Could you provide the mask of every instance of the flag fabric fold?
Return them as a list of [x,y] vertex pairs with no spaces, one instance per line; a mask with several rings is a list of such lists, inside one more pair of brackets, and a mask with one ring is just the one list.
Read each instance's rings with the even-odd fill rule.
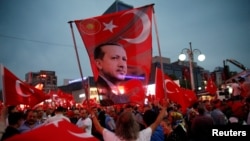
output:
[[31,107],[32,107],[49,98],[50,98],[49,95],[47,95],[42,91],[24,82],[17,77],[12,72],[2,65],[1,66],[2,73],[3,89],[3,101],[5,105],[14,105],[23,104],[28,105]]
[[7,139],[6,141],[50,141],[48,140],[54,141],[58,140],[63,141],[99,141],[98,139],[91,135],[86,133],[85,131],[73,124],[68,121],[62,119],[60,120],[54,121],[54,122],[42,125],[39,127],[28,132],[23,133],[18,135],[16,135]]

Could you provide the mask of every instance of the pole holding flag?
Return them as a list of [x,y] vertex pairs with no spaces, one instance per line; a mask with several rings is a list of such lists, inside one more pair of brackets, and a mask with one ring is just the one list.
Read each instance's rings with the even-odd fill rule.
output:
[[154,13],[153,17],[155,29],[157,42],[157,45],[160,58],[161,69],[162,71],[161,72],[162,78],[161,76],[163,84],[164,94],[165,98],[167,98],[166,87],[167,86],[163,83],[165,82],[164,77],[165,73],[164,75],[163,64],[161,53],[160,44],[158,32],[158,28],[157,27],[155,14]]
[[75,53],[76,53],[77,61],[79,69],[82,82],[82,85],[84,89],[86,97],[87,104],[89,107],[89,99],[88,101],[89,97],[89,90],[88,92],[89,87],[88,85],[90,84],[86,83],[85,82],[83,78],[83,74],[82,71],[79,57],[77,47],[75,38],[72,24],[74,22],[72,21],[67,22],[70,24],[71,31],[74,45]]

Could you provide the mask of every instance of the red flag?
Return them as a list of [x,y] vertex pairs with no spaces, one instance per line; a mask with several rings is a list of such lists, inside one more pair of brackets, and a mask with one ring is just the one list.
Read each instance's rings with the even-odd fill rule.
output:
[[67,121],[62,119],[63,120],[54,121],[54,122],[43,125],[42,126],[32,130],[28,132],[23,133],[18,135],[16,135],[6,140],[7,141],[29,141],[33,140],[38,141],[47,141],[49,140],[54,141],[58,140],[63,141],[99,141],[98,139],[93,136],[89,134],[85,133],[85,131],[73,124]]
[[192,105],[193,103],[197,101],[197,97],[194,91],[193,91],[189,89],[185,89],[183,88],[181,89],[184,96],[184,99],[186,107],[188,107]]
[[73,95],[69,93],[67,93],[63,91],[60,89],[58,89],[57,92],[58,97],[62,99],[65,99],[67,101],[73,101],[74,99],[73,100]]
[[123,84],[124,90],[124,94],[125,94],[129,95],[129,99],[130,103],[136,103],[142,105],[144,104],[145,96],[145,90],[141,81],[136,79],[133,79],[129,80]]
[[210,94],[215,95],[217,91],[217,87],[215,83],[213,81],[211,76],[208,80],[206,87],[206,92],[207,90]]
[[162,99],[164,95],[164,85],[166,86],[166,90],[167,98],[174,102],[179,104],[181,105],[183,110],[185,110],[186,106],[184,99],[184,96],[181,89],[169,76],[165,74],[164,77],[164,84],[162,81],[162,73],[161,69],[157,68],[156,69],[156,99]]
[[96,100],[96,98],[91,98],[90,100],[89,98],[87,102],[87,99],[83,101],[82,105],[85,107],[91,106],[89,107],[95,107],[99,105]]
[[155,76],[155,98],[159,100],[165,98],[164,88],[163,77],[164,77],[162,72],[161,69],[157,68],[156,67]]
[[49,98],[49,95],[47,95],[40,90],[22,81],[18,78],[10,71],[6,68],[7,67],[2,66],[2,70],[3,88],[3,99],[5,104],[7,105],[11,105],[24,104],[28,105],[32,107]]
[[81,36],[89,56],[92,69],[95,79],[97,81],[98,71],[95,64],[94,57],[94,48],[101,44],[114,42],[119,43],[123,45],[127,53],[128,76],[145,76],[144,80],[146,84],[148,81],[151,67],[152,57],[152,35],[151,31],[152,27],[151,23],[153,10],[153,5],[149,5],[143,7],[131,9],[132,10],[125,10],[117,12],[82,20],[76,20],[75,23]]

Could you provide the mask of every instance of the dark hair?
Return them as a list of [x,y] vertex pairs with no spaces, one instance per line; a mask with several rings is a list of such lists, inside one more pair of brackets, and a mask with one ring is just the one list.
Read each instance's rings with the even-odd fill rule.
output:
[[56,108],[58,109],[55,110],[55,112],[65,112],[66,109],[64,107],[60,106]]
[[105,44],[101,44],[96,47],[94,51],[94,59],[102,59],[103,58],[105,54],[102,50],[102,46],[103,47],[107,45],[112,45],[123,46],[117,43],[103,43]]
[[13,125],[17,124],[19,120],[24,119],[24,115],[23,112],[12,112],[14,113],[10,113],[8,116],[8,121],[9,125]]
[[12,113],[12,112],[16,107],[16,105],[10,105],[9,107],[8,105],[7,111],[8,109],[8,114]]
[[144,114],[143,115],[143,119],[146,125],[149,126],[153,123],[154,123],[155,119],[156,121],[157,116],[158,116],[156,112],[152,110],[146,110]]

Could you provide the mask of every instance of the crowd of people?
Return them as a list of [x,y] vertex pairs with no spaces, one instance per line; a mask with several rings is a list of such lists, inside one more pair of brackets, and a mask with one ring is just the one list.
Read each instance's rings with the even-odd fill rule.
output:
[[250,125],[250,97],[244,99],[244,104],[243,104],[237,108],[231,107],[232,103],[242,103],[243,101],[232,100],[222,101],[218,99],[210,100],[197,101],[190,106],[185,113],[181,110],[181,106],[171,101],[167,100],[160,102],[155,101],[145,105],[128,104],[108,106],[101,106],[74,108],[69,109],[60,106],[54,109],[50,108],[45,109],[41,106],[31,109],[27,109],[20,111],[17,106],[2,107],[0,122],[1,140],[3,141],[18,134],[23,134],[40,127],[45,124],[61,119],[64,119],[82,129],[87,133],[95,137],[101,141],[120,140],[128,140],[173,141],[193,141],[208,140],[211,131],[209,130],[215,125]]

